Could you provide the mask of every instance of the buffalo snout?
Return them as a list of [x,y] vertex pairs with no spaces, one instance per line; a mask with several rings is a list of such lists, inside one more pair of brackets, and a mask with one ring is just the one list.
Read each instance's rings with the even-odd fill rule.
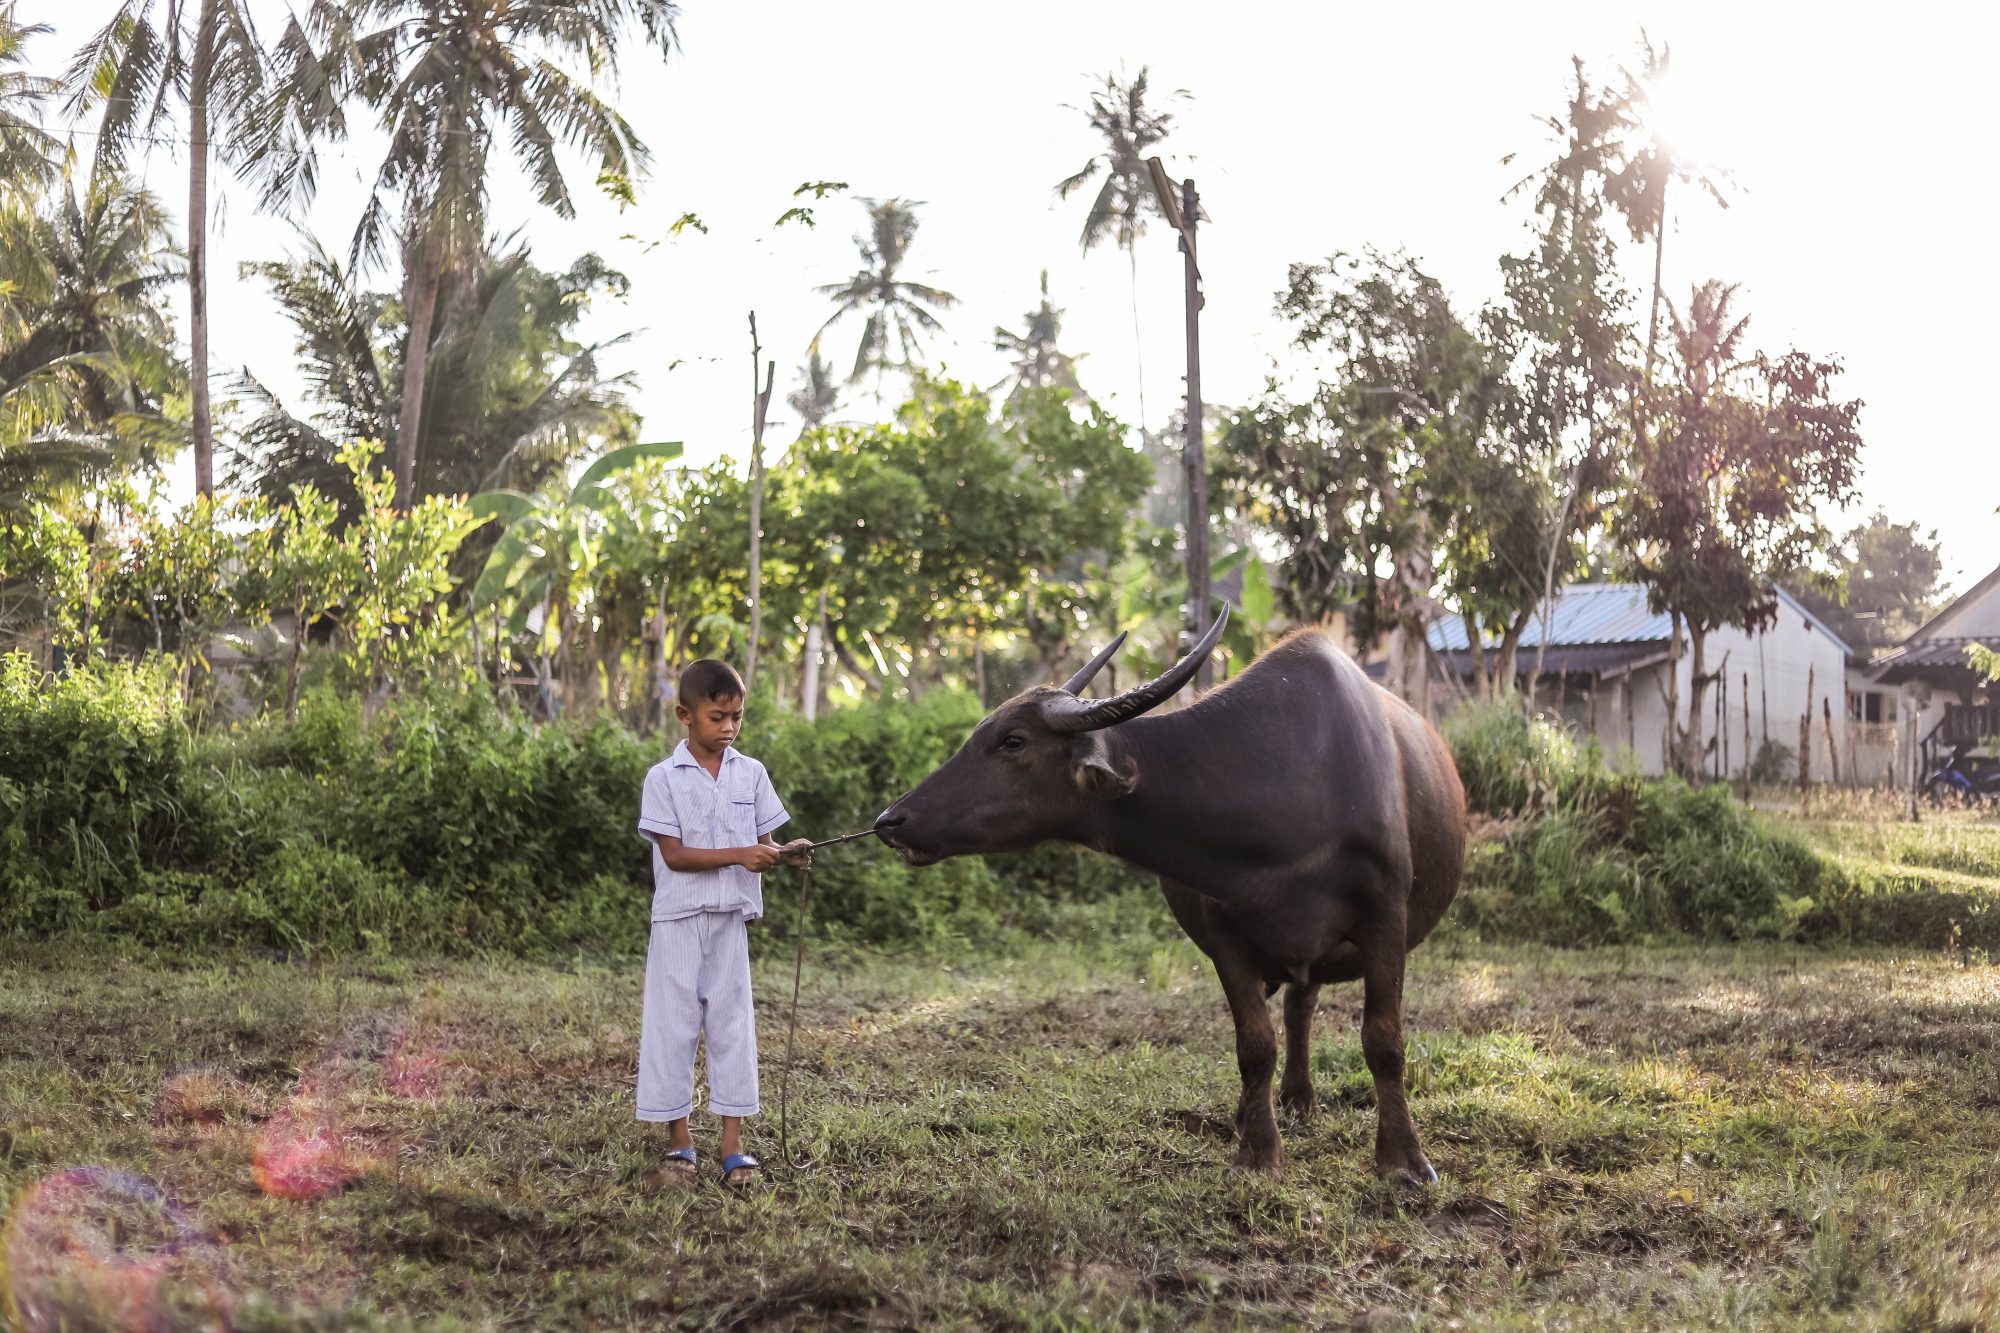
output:
[[914,867],[930,864],[942,858],[917,850],[904,839],[904,827],[908,821],[908,815],[902,809],[903,801],[899,800],[878,816],[873,825],[875,834],[908,864]]

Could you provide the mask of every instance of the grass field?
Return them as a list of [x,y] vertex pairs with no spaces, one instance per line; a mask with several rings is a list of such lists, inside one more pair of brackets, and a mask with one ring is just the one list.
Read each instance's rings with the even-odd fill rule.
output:
[[[1228,1172],[1235,1073],[1220,995],[1199,955],[1164,929],[955,970],[879,959],[810,967],[793,1104],[793,1150],[819,1158],[803,1173],[779,1168],[773,1114],[754,1127],[766,1188],[739,1198],[706,1172],[692,1188],[660,1179],[658,1133],[630,1119],[640,979],[636,965],[238,963],[182,967],[8,957],[0,968],[0,1184],[12,1205],[4,1239],[16,1319],[78,1314],[115,1327],[211,1326],[225,1309],[235,1327],[1098,1326],[1238,1325],[1990,1328],[2000,1324],[2000,970],[1959,960],[1777,949],[1570,952],[1443,943],[1417,953],[1408,1013],[1414,1109],[1442,1185],[1401,1196],[1368,1175],[1373,1108],[1355,1036],[1359,994],[1329,990],[1314,1058],[1321,1113],[1285,1127],[1290,1164],[1280,1180]],[[788,966],[762,969],[766,1096],[774,1109]]]

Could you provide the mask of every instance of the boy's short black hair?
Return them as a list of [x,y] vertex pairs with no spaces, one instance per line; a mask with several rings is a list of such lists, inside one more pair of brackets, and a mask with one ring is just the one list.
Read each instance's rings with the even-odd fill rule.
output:
[[726,662],[713,659],[702,659],[691,664],[679,675],[677,704],[692,708],[711,700],[729,701],[743,698],[746,692],[742,679],[735,669]]

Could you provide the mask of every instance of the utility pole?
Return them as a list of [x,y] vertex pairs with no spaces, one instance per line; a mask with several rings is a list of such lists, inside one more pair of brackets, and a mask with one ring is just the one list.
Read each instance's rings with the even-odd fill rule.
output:
[[752,341],[754,413],[750,476],[751,489],[749,566],[750,632],[744,675],[745,690],[753,687],[761,630],[761,515],[764,485],[763,438],[775,372],[775,360],[765,363],[761,391],[758,385],[759,363],[762,359],[755,314],[753,310],[748,316]]
[[[1183,460],[1187,501],[1186,550],[1190,627],[1193,640],[1198,642],[1211,625],[1211,606],[1208,505],[1199,357],[1199,313],[1204,302],[1197,259],[1196,226],[1199,215],[1199,199],[1193,178],[1182,180],[1177,191],[1157,156],[1147,164],[1164,216],[1179,234],[1179,248],[1184,257],[1186,349],[1186,415]],[[1197,692],[1209,689],[1213,676],[1211,662],[1205,658],[1198,666],[1194,682]]]

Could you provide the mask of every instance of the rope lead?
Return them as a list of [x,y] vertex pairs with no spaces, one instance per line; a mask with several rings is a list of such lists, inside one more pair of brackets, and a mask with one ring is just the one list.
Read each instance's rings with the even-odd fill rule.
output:
[[[794,980],[779,1095],[778,1126],[780,1156],[787,1168],[794,1172],[802,1172],[818,1164],[819,1158],[815,1157],[801,1161],[794,1159],[789,1148],[788,1127],[788,1101],[789,1079],[793,1063],[800,999],[806,923],[812,878],[810,865],[800,871],[799,909],[795,932],[795,957]],[[873,828],[811,844],[810,850],[841,844],[874,835]]]

